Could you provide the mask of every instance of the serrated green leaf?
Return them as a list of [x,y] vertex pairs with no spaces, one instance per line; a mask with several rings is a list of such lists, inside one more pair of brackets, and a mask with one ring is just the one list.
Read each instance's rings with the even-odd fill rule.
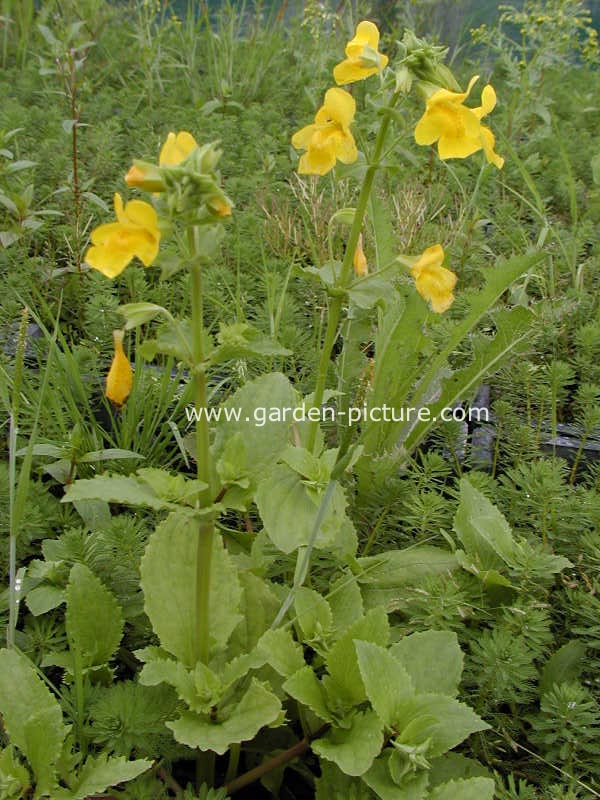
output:
[[411,678],[416,692],[421,693],[438,693],[453,697],[457,694],[463,668],[463,656],[456,633],[448,631],[427,631],[410,634],[391,646],[390,652],[404,667]]
[[90,479],[77,480],[66,489],[62,502],[74,502],[80,500],[100,500],[111,503],[118,503],[123,505],[148,507],[155,510],[174,509],[176,505],[159,496],[149,485],[141,481],[135,476],[128,476],[104,474]]
[[417,728],[414,724],[420,718],[427,718],[428,730],[426,738],[431,739],[427,755],[432,757],[441,755],[456,746],[474,732],[488,729],[489,725],[485,722],[466,705],[445,695],[428,693],[406,698],[399,704],[395,727],[400,731],[399,740],[402,744],[417,745],[423,744],[424,736],[422,727]]
[[227,715],[223,720],[219,718],[215,721],[185,711],[178,720],[165,723],[173,732],[177,741],[204,751],[211,750],[219,754],[224,754],[232,744],[252,739],[261,728],[272,723],[279,717],[281,706],[279,699],[255,679],[252,679],[249,687],[239,702],[227,711]]
[[359,618],[364,615],[364,610],[362,596],[356,577],[349,574],[345,574],[332,583],[326,599],[331,610],[333,627],[338,636]]
[[333,720],[327,704],[327,693],[322,683],[316,676],[313,670],[310,666],[305,666],[293,675],[284,683],[283,687],[286,692],[300,703],[306,706],[318,716],[325,721],[331,722]]
[[130,761],[124,757],[101,754],[97,756],[88,756],[83,766],[79,771],[69,790],[60,789],[52,796],[57,800],[84,800],[90,795],[101,793],[114,786],[134,779],[152,766],[153,761],[142,759]]
[[54,787],[56,778],[56,763],[60,755],[67,728],[64,724],[60,705],[36,673],[30,662],[15,650],[0,650],[0,713],[3,719],[3,724],[12,744],[20,750],[30,764],[35,776],[38,794],[50,793]]
[[389,624],[386,612],[383,608],[378,607],[371,610],[352,625],[348,629],[333,646],[328,653],[326,663],[328,672],[332,682],[327,683],[328,693],[335,687],[336,700],[340,704],[345,704],[349,707],[357,705],[367,699],[365,688],[361,677],[355,645],[355,640],[362,640],[386,647],[389,639]]
[[[197,640],[196,582],[198,541],[202,531],[202,525],[192,512],[180,511],[170,515],[151,536],[141,563],[141,584],[145,598],[145,609],[163,648],[171,653],[189,667],[193,667],[198,659]],[[211,646],[224,646],[240,619],[239,609],[242,593],[235,565],[225,549],[220,536],[214,536],[209,604],[209,618],[204,622],[209,626]]]
[[30,787],[30,774],[26,767],[18,761],[16,755],[11,747],[8,747],[3,750],[0,749],[0,800],[21,800],[19,799],[28,795],[27,791]]
[[463,478],[460,482],[460,502],[454,518],[454,529],[466,552],[482,570],[498,570],[514,562],[514,540],[511,528],[502,513],[479,491],[473,487],[467,479]]
[[406,696],[414,693],[414,687],[410,675],[398,660],[386,649],[371,642],[356,640],[355,644],[360,672],[367,696],[373,708],[383,723],[389,728],[394,728],[398,717],[398,710]]
[[320,756],[335,763],[345,775],[360,776],[368,770],[381,750],[384,740],[381,722],[375,712],[368,710],[353,714],[346,727],[333,727],[321,738],[314,741],[311,748]]
[[292,637],[290,631],[284,628],[265,631],[258,643],[257,650],[264,655],[266,662],[280,675],[287,678],[297,672],[304,664],[303,648]]
[[34,616],[39,616],[61,605],[65,600],[65,591],[64,587],[49,585],[51,584],[44,584],[34,588],[27,592],[26,599],[27,605],[29,609]]
[[434,788],[430,794],[430,800],[493,800],[495,788],[494,782],[491,778],[477,777],[461,780],[452,780]]
[[435,786],[445,783],[450,780],[462,779],[476,777],[489,777],[489,771],[478,761],[455,752],[448,752],[442,756],[430,760],[430,786]]
[[118,647],[123,634],[124,622],[121,609],[115,597],[91,571],[88,567],[82,564],[75,564],[71,570],[65,596],[67,608],[66,613],[66,630],[70,648],[80,656],[83,668],[100,666],[108,662]]
[[228,325],[220,323],[220,331],[217,337],[219,343],[210,354],[210,363],[214,365],[234,359],[242,359],[256,357],[281,356],[291,355],[291,351],[282,347],[272,339],[246,323],[235,323]]
[[396,784],[392,779],[388,765],[389,756],[385,754],[376,760],[367,773],[362,776],[362,780],[374,791],[381,800],[424,800],[427,796],[428,777],[427,772],[416,775],[408,774],[402,781],[401,785]]
[[[299,547],[307,545],[312,535],[325,491],[323,487],[308,486],[297,473],[285,464],[280,464],[275,466],[258,487],[255,499],[266,533],[278,549],[285,553],[291,553]],[[345,512],[347,501],[342,486],[336,484],[316,538],[314,546],[318,548],[328,548],[333,546],[347,519]]]
[[319,640],[332,631],[333,619],[331,609],[326,599],[316,591],[307,587],[298,587],[294,599],[294,608],[297,623],[301,631],[305,641]]

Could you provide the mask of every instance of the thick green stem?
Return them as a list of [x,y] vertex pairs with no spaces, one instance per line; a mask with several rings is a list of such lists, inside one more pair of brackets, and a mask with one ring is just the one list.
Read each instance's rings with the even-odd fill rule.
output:
[[[374,180],[385,142],[392,114],[385,113],[376,140],[370,164],[367,170],[357,203],[356,209],[345,252],[338,283],[338,287],[342,290],[348,287],[352,274],[354,254],[357,246]],[[313,407],[320,408],[324,394],[331,355],[337,336],[344,298],[342,294],[329,297],[327,326],[321,351],[316,383],[313,398]],[[311,420],[308,435],[307,450],[314,451],[319,419]],[[394,107],[400,95],[397,91],[390,101],[390,110]]]
[[[196,451],[197,479],[207,485],[198,494],[197,503],[200,508],[211,505],[210,478],[210,449],[208,421],[205,411],[207,407],[206,377],[203,365],[204,356],[203,341],[202,266],[195,260],[191,265],[192,315],[192,341],[194,365],[193,372],[193,389],[194,403],[197,414],[195,435]],[[209,518],[198,522],[198,537],[196,587],[197,621],[197,655],[200,661],[207,664],[209,655],[209,623],[210,578],[214,531],[214,521]]]
[[[191,317],[193,361],[193,394],[196,413],[196,425],[195,434],[197,479],[207,486],[198,492],[197,503],[199,508],[205,508],[212,503],[210,484],[211,480],[209,427],[206,412],[207,405],[206,376],[204,368],[202,270],[202,265],[196,257],[196,238],[193,231],[190,231],[190,245],[192,250],[191,279]],[[213,517],[198,520],[197,529],[198,537],[196,571],[196,652],[198,660],[205,664],[209,662],[210,650],[210,598],[211,566],[215,532]],[[199,752],[197,758],[197,776],[198,788],[203,782],[212,787],[214,780],[214,752]]]

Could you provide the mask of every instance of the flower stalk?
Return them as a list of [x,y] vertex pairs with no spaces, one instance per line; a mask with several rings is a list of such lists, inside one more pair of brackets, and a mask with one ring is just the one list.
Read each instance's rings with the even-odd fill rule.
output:
[[[364,219],[376,172],[379,167],[393,111],[401,95],[401,91],[395,91],[383,117],[376,139],[370,163],[361,188],[341,268],[338,284],[340,291],[329,297],[326,330],[320,356],[316,383],[313,398],[313,407],[320,408],[323,401],[328,369],[332,351],[338,335],[339,324],[344,303],[344,290],[348,287],[354,271],[354,257],[363,226]],[[319,420],[311,420],[308,433],[307,446],[308,451],[314,451]]]

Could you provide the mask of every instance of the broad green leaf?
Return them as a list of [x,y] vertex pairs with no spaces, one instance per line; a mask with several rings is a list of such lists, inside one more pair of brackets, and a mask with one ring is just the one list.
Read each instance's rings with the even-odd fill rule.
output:
[[26,599],[27,605],[29,609],[34,616],[39,616],[61,605],[65,600],[65,588],[48,584],[44,584],[34,588],[27,592]]
[[[307,545],[311,537],[324,493],[324,489],[307,486],[300,476],[284,463],[274,467],[265,479],[259,484],[256,496],[256,502],[266,533],[278,549],[285,553],[291,553],[299,547]],[[315,547],[320,548],[332,547],[346,520],[345,509],[347,502],[342,486],[336,484],[318,534],[315,541]]]
[[304,666],[304,656],[302,647],[293,639],[289,629],[283,628],[265,631],[257,646],[257,650],[264,654],[265,660],[278,674],[286,678],[291,676]]
[[[224,402],[221,407],[222,411],[216,426],[214,443],[211,447],[215,464],[224,452],[226,442],[236,434],[240,434],[251,460],[252,472],[255,481],[260,480],[276,461],[279,455],[289,442],[292,422],[291,412],[298,404],[297,394],[287,377],[280,373],[271,373],[249,381]],[[269,412],[275,408],[274,414],[270,416]]]
[[331,609],[328,602],[321,594],[310,588],[300,586],[296,591],[294,601],[294,607],[297,622],[305,641],[320,640],[331,632],[333,621]]
[[[193,338],[190,320],[171,320],[160,326],[154,339],[147,339],[138,346],[136,351],[144,359],[151,362],[158,353],[173,357],[179,362],[189,365],[193,365]],[[203,331],[204,343],[204,352],[208,356],[213,346],[212,339]]]
[[121,756],[108,756],[104,753],[97,756],[88,756],[83,766],[79,771],[69,790],[59,789],[53,797],[57,800],[85,800],[88,796],[98,794],[118,784],[132,780],[152,766],[153,761],[142,759],[131,761]]
[[99,666],[108,662],[118,647],[123,634],[124,623],[121,609],[115,597],[91,571],[88,567],[82,564],[75,564],[71,570],[66,591],[66,630],[70,648],[73,652],[79,654],[83,668]]
[[270,627],[278,612],[281,602],[270,587],[269,582],[248,570],[242,569],[239,573],[239,579],[242,589],[242,599],[240,609],[242,619],[233,632],[229,645],[230,652],[237,653],[248,653],[252,651],[265,631]]
[[356,640],[355,644],[360,672],[367,696],[373,708],[386,727],[393,728],[398,718],[398,709],[406,696],[414,693],[413,683],[407,671],[397,659],[386,649],[371,642]]
[[[142,685],[151,686],[167,683],[175,688],[180,698],[185,701],[192,710],[202,712],[213,705],[212,698],[200,697],[193,672],[185,667],[181,662],[171,658],[161,657],[153,658],[149,656],[139,675],[139,681]],[[215,684],[212,685],[210,695],[220,695]],[[141,658],[140,650],[135,654]]]
[[453,697],[457,694],[463,667],[463,656],[456,633],[448,631],[437,631],[417,632],[405,637],[391,646],[390,652],[404,667],[411,677],[416,693],[438,693]]
[[220,331],[217,335],[218,344],[210,355],[210,363],[214,365],[233,359],[243,359],[255,357],[284,356],[291,355],[291,351],[282,347],[276,342],[248,324],[243,322],[226,325],[220,322]]
[[64,739],[68,730],[63,721],[60,705],[36,673],[34,668],[26,658],[14,650],[0,650],[0,712],[2,716],[4,728],[10,739],[11,743],[21,751],[31,766],[35,776],[38,794],[50,793],[54,787],[56,776],[56,763],[60,756]]
[[460,502],[454,520],[454,528],[467,553],[481,570],[497,570],[512,562],[514,554],[514,540],[510,526],[500,511],[479,491],[473,487],[467,479],[463,478],[460,482]]
[[338,636],[359,618],[364,615],[363,602],[361,592],[356,577],[346,572],[337,580],[333,582],[327,595],[327,599],[332,615],[333,627]]
[[143,506],[158,510],[168,509],[173,511],[181,504],[193,505],[197,494],[207,487],[202,481],[186,478],[183,474],[172,475],[165,470],[154,468],[142,468],[134,475],[127,476],[103,474],[90,479],[76,480],[65,492],[62,502],[73,502],[81,500],[98,500],[132,506]]
[[346,727],[332,727],[323,737],[313,741],[312,748],[317,755],[335,763],[346,775],[359,776],[368,770],[381,750],[384,740],[381,722],[375,712],[368,710],[364,712],[358,712],[353,715]]
[[478,761],[455,752],[449,752],[441,756],[430,760],[430,786],[436,786],[448,782],[446,781],[476,777],[489,777],[489,771]]
[[365,557],[356,559],[354,570],[361,589],[365,607],[376,607],[382,604],[389,611],[396,610],[400,591],[406,585],[417,584],[428,576],[452,572],[458,565],[455,555],[441,548],[426,546],[418,546],[403,550],[395,550],[384,552],[376,556]]
[[[445,695],[427,693],[407,698],[399,705],[395,728],[400,731],[399,741],[404,744],[420,746],[426,737],[431,739],[427,756],[438,756],[453,748],[474,732],[488,729],[489,725],[479,717],[466,705]],[[425,736],[423,727],[417,724],[420,718],[427,718],[428,732]]]
[[106,448],[106,449],[95,451],[90,451],[79,458],[79,463],[94,463],[104,461],[127,459],[143,459],[143,456],[135,452],[118,448]]
[[133,329],[150,321],[163,313],[168,316],[168,312],[162,306],[146,302],[133,303],[120,305],[117,310],[126,318],[125,329],[128,330]]
[[[141,584],[145,599],[145,609],[163,648],[171,653],[188,667],[193,667],[198,659],[197,641],[198,631],[196,603],[197,557],[199,536],[206,535],[202,522],[197,519],[192,511],[177,511],[161,523],[150,538],[141,565]],[[223,545],[221,538],[215,535],[212,554],[208,625],[212,647],[224,647],[240,619],[239,610],[242,592],[235,565]]]
[[72,502],[80,500],[99,500],[131,506],[145,506],[155,510],[172,509],[176,507],[174,503],[170,502],[156,494],[150,485],[142,482],[135,476],[112,475],[104,474],[91,479],[77,480],[66,489],[62,502]]
[[327,704],[327,693],[322,683],[316,676],[311,666],[305,666],[293,675],[284,683],[283,687],[286,692],[300,703],[311,709],[317,716],[326,721],[332,722],[333,720]]
[[363,640],[367,642],[372,642],[383,647],[387,646],[389,638],[389,624],[386,612],[383,608],[378,607],[369,611],[352,625],[348,629],[333,646],[329,651],[326,662],[328,672],[331,680],[326,683],[330,697],[335,687],[335,692],[337,704],[351,706],[364,702],[367,698],[359,667],[355,644],[355,640]]
[[321,776],[316,780],[316,791],[315,800],[370,800],[373,796],[371,792],[363,782],[343,773],[334,763],[324,760],[320,765]]
[[552,655],[542,669],[539,683],[540,695],[547,693],[557,684],[574,681],[578,679],[584,666],[584,661],[587,648],[581,641],[575,639],[568,642]]
[[477,777],[461,780],[452,780],[434,788],[430,794],[430,800],[493,800],[495,788],[494,782],[491,778]]
[[239,702],[227,711],[227,715],[222,721],[217,714],[217,720],[206,719],[191,712],[184,712],[180,718],[166,724],[173,732],[177,741],[203,751],[212,750],[221,755],[229,749],[230,745],[252,739],[261,728],[272,723],[279,717],[281,706],[279,699],[263,685],[253,678],[249,687]]
[[351,303],[361,309],[371,309],[379,302],[384,299],[389,297],[394,290],[393,286],[389,279],[390,275],[386,272],[385,274],[381,275],[374,273],[353,282],[348,289],[348,295]]
[[372,789],[381,800],[424,800],[427,796],[428,777],[427,772],[415,775],[411,773],[405,776],[400,786],[393,781],[388,765],[389,755],[384,752],[373,764],[367,773],[362,776],[362,780]]

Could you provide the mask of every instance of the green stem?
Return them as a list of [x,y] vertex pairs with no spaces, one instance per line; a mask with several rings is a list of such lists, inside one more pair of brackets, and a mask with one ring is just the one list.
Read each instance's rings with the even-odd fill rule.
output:
[[240,743],[235,743],[230,746],[228,766],[225,778],[225,783],[229,783],[235,779],[238,770],[241,747]]
[[[360,193],[342,264],[338,285],[343,290],[348,286],[352,272],[354,255],[361,231],[375,175],[380,164],[380,160],[392,114],[386,113],[382,121],[375,144],[371,160]],[[328,298],[328,316],[325,336],[321,351],[317,376],[312,405],[317,408],[321,406],[326,385],[327,374],[333,348],[338,335],[338,330],[344,299],[343,293]],[[308,433],[307,450],[314,451],[319,419],[311,420]],[[393,109],[401,93],[397,91],[392,97],[389,108]]]
[[[198,492],[197,506],[204,509],[212,504],[211,488],[210,451],[209,428],[205,410],[207,406],[206,375],[204,368],[202,268],[197,251],[197,240],[194,230],[190,230],[189,240],[191,252],[191,316],[193,359],[193,391],[194,405],[197,413],[195,434],[197,478],[207,486]],[[196,652],[198,660],[206,665],[209,661],[210,649],[210,598],[211,566],[215,532],[213,517],[198,520],[197,527],[198,542],[197,547],[196,578]],[[198,788],[203,782],[213,787],[215,753],[198,751],[196,764]]]

